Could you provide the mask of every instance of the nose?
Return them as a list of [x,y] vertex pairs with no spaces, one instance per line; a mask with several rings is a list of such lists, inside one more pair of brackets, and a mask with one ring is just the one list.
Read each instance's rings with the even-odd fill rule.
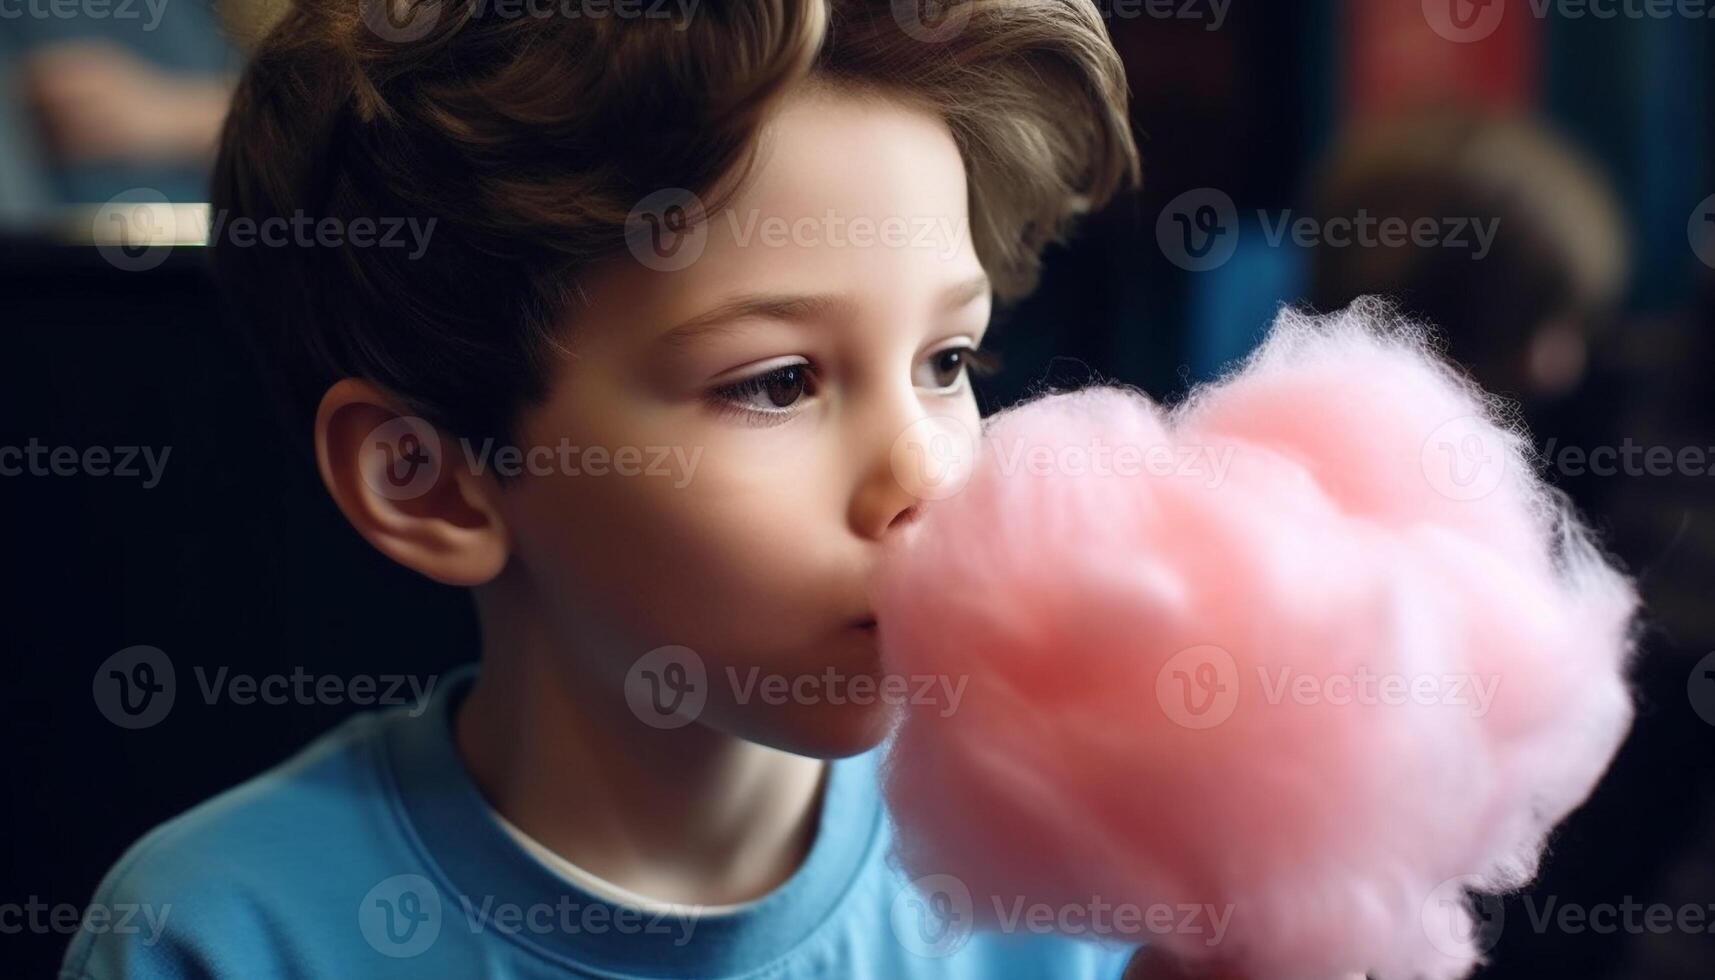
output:
[[882,445],[879,451],[866,452],[858,487],[851,500],[849,520],[853,532],[866,540],[879,541],[915,518],[919,511],[919,501],[896,475],[888,445]]
[[910,522],[917,512],[919,499],[909,482],[909,474],[902,480],[895,445],[925,415],[916,398],[894,393],[885,408],[878,409],[854,428],[853,450],[858,481],[850,502],[849,522],[854,533],[865,540],[880,541],[895,529]]
[[865,539],[879,541],[918,517],[923,503],[956,493],[969,475],[975,449],[974,438],[967,423],[952,415],[926,412],[914,394],[867,424],[859,442],[859,476],[849,512],[852,531]]

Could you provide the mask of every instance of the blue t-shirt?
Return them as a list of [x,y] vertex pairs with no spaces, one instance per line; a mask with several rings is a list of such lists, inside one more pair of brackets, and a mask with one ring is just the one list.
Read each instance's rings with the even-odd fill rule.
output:
[[154,829],[126,853],[98,887],[89,915],[65,957],[61,980],[128,978],[566,978],[1032,978],[1117,980],[1133,947],[1021,930],[1009,933],[971,932],[968,898],[938,877],[925,888],[914,886],[886,860],[890,830],[877,785],[877,750],[832,763],[812,851],[789,880],[759,900],[724,914],[674,914],[615,904],[583,890],[530,855],[497,823],[457,756],[450,725],[454,709],[475,674],[470,668],[444,680],[424,711],[397,708],[355,716],[283,764]]

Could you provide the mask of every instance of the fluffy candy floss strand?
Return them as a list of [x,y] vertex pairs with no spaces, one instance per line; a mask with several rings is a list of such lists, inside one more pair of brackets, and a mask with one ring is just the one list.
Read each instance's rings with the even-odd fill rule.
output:
[[1056,909],[1053,921],[1098,928],[1095,917],[1057,910],[1137,909],[1128,943],[1156,942],[1191,963],[1214,962],[1266,980],[1319,980],[1363,969],[1387,980],[1463,978],[1479,963],[1485,939],[1471,919],[1472,894],[1517,888],[1533,876],[1550,829],[1592,791],[1633,717],[1625,676],[1637,599],[1630,582],[1605,560],[1562,496],[1538,478],[1528,441],[1493,401],[1436,357],[1427,332],[1371,299],[1324,318],[1283,311],[1263,345],[1234,372],[1169,411],[1129,388],[1099,387],[1042,397],[989,418],[968,484],[929,503],[887,556],[874,595],[886,671],[968,685],[955,711],[938,702],[908,703],[889,744],[883,773],[901,864],[910,876],[948,875],[970,894],[967,912],[981,928],[1016,928],[1019,908]]

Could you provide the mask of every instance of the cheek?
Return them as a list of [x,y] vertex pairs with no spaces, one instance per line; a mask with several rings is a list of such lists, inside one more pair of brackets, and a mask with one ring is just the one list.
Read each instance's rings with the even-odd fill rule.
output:
[[959,418],[967,424],[971,432],[979,435],[981,431],[981,417],[974,392],[968,385],[966,390],[959,398],[954,413]]
[[576,626],[602,624],[601,632],[648,649],[669,643],[686,645],[712,657],[724,650],[765,650],[803,637],[827,611],[828,597],[820,594],[829,578],[825,550],[830,537],[828,496],[807,474],[776,466],[757,466],[708,446],[691,468],[676,465],[672,476],[560,476],[532,479],[513,493],[517,555],[553,607],[575,612]]
[[978,407],[975,393],[968,382],[965,391],[955,396],[940,396],[925,402],[924,406],[926,415],[942,417],[951,417],[963,423],[965,429],[973,438],[980,439],[982,432],[982,418]]

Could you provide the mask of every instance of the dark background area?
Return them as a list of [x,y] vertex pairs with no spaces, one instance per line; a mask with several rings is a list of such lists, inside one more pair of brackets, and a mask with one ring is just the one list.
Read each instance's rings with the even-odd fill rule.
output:
[[[475,656],[475,623],[465,597],[393,567],[349,530],[269,412],[257,371],[220,315],[199,248],[184,245],[147,272],[118,269],[92,247],[58,244],[47,218],[151,182],[118,173],[109,182],[55,180],[52,161],[16,151],[28,134],[17,130],[7,152],[47,175],[20,205],[13,182],[12,224],[0,241],[0,445],[171,447],[160,485],[109,476],[0,476],[0,649],[11,680],[0,689],[8,827],[0,902],[82,905],[121,851],[151,826],[283,759],[355,709],[352,705],[205,705],[194,672],[436,675]],[[1305,206],[1331,143],[1357,120],[1452,104],[1515,114],[1549,124],[1605,172],[1623,212],[1631,272],[1578,388],[1532,418],[1538,441],[1704,447],[1714,454],[1715,271],[1687,241],[1700,202],[1715,192],[1715,18],[1537,16],[1516,0],[1491,38],[1459,43],[1436,35],[1419,0],[1292,3],[1234,0],[1217,28],[1209,4],[1183,6],[1197,17],[1110,16],[1133,92],[1146,186],[1085,223],[1073,242],[1050,251],[1042,289],[999,319],[991,335],[1007,366],[979,388],[988,409],[1042,386],[1115,378],[1169,399],[1243,354],[1278,302],[1310,299],[1304,264],[1318,260],[1289,246],[1239,252],[1219,269],[1192,272],[1173,262],[1156,233],[1165,208],[1187,190],[1218,188],[1245,214]],[[1715,933],[1575,931],[1532,923],[1550,902],[1588,907],[1629,902],[1700,906],[1715,921],[1715,679],[1702,689],[1693,665],[1715,650],[1715,476],[1683,472],[1661,476],[1555,474],[1641,583],[1650,611],[1636,673],[1640,712],[1633,733],[1597,794],[1558,834],[1537,884],[1502,903],[1492,963],[1480,977],[1701,978],[1715,975]],[[91,694],[98,664],[139,643],[164,650],[177,670],[177,699],[167,719],[135,732],[109,723]],[[0,935],[0,976],[51,976],[70,934],[28,930]]]

